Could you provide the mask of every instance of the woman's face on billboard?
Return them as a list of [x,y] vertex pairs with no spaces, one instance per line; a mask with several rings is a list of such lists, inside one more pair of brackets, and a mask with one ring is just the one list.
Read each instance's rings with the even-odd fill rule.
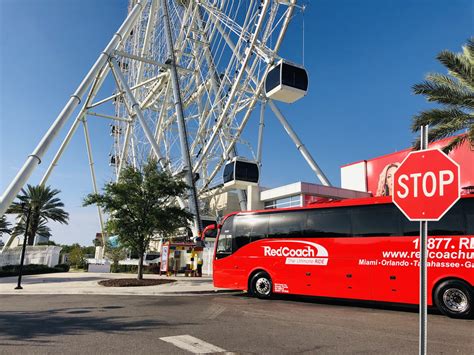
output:
[[397,167],[396,166],[392,166],[387,170],[386,183],[388,187],[389,191],[389,195],[392,195],[393,187],[393,178],[394,174],[397,169]]

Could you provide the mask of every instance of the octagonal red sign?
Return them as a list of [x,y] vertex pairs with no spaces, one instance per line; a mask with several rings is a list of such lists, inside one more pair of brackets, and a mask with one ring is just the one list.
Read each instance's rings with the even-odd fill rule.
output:
[[392,200],[410,221],[438,221],[456,202],[460,197],[460,169],[459,165],[444,153],[438,149],[428,149],[430,150],[415,151],[410,153],[404,160],[394,175]]

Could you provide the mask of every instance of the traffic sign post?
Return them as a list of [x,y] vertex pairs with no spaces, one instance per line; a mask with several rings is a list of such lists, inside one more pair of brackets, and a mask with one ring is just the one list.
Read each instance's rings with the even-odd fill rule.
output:
[[428,149],[428,126],[421,126],[421,147],[419,151],[409,153],[395,173],[392,199],[394,203],[410,221],[420,221],[420,293],[419,354],[426,354],[427,334],[427,239],[428,221],[437,221],[460,199],[460,166],[439,149]]

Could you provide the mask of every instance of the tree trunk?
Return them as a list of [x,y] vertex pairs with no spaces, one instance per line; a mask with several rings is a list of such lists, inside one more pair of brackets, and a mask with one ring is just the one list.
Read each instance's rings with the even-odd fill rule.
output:
[[29,234],[28,236],[27,245],[31,246],[35,243],[34,242],[35,235]]
[[142,280],[143,278],[143,259],[144,255],[142,252],[139,257],[138,270],[137,278],[138,280]]

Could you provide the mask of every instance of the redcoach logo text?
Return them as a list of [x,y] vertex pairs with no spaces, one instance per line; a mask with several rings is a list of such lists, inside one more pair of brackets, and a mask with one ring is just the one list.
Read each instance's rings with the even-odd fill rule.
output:
[[285,257],[285,264],[302,265],[327,265],[328,261],[328,253],[325,247],[313,242],[289,240],[276,240],[272,241],[266,241],[265,244],[270,243],[274,245],[262,245],[264,257]]
[[272,256],[295,257],[315,257],[315,250],[308,246],[305,248],[295,249],[291,249],[288,247],[273,248],[269,246],[264,246],[264,256]]

